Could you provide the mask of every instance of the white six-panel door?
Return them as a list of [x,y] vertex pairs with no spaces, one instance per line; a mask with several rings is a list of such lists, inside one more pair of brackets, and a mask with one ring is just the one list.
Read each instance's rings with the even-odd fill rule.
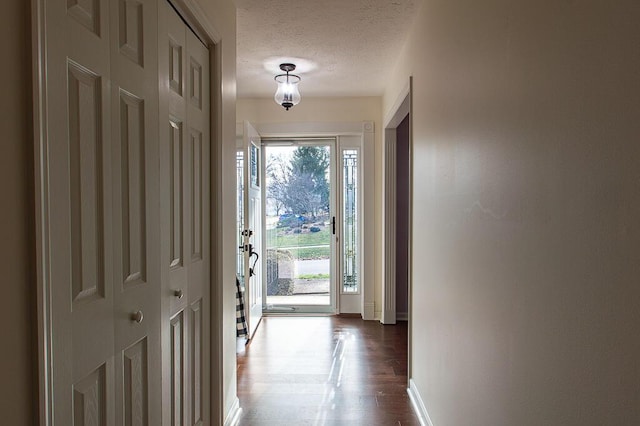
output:
[[157,81],[157,13],[155,0],[95,1],[51,1],[47,9],[49,45],[47,55],[48,111],[51,125],[48,136],[49,210],[51,251],[53,412],[54,424],[77,425],[148,425],[160,421],[160,377],[151,373],[160,367],[160,327],[159,220],[153,209],[158,199],[157,90],[152,81]]
[[[51,385],[51,418],[54,425],[209,425],[209,322],[210,236],[209,60],[208,51],[182,22],[182,42],[176,54],[166,34],[163,17],[175,12],[162,0],[51,0],[46,7],[46,107],[48,120],[45,173],[49,181],[45,189],[49,253],[46,263],[50,293]],[[168,105],[175,99],[160,95],[165,83],[168,88],[180,83],[183,109]],[[163,391],[169,382],[169,415],[163,408]],[[172,124],[178,124],[180,131],[172,133]],[[180,75],[180,82],[168,79]]]
[[167,2],[160,10],[161,36],[159,42],[160,61],[161,137],[161,197],[163,253],[162,266],[164,276],[162,324],[163,342],[163,424],[173,426],[209,424],[209,330],[210,230],[210,145],[209,52]]
[[112,134],[111,141],[113,184],[112,188],[114,212],[113,219],[114,262],[115,348],[115,388],[116,424],[133,425],[154,425],[160,422],[160,389],[161,377],[156,373],[161,367],[161,359],[158,353],[160,346],[160,242],[158,230],[160,223],[156,207],[159,201],[159,185],[158,101],[157,0],[110,0],[111,54],[111,120]]

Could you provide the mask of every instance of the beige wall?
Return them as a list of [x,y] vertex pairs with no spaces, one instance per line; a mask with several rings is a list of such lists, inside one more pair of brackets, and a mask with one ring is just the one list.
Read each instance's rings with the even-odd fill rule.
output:
[[[640,30],[640,4],[636,1],[527,1],[425,0],[392,81],[404,82],[410,74],[414,77],[413,127],[414,183],[412,376],[435,426],[618,425],[640,425],[640,223]],[[386,92],[385,112],[400,91],[400,83]]]
[[[382,97],[306,98],[303,93],[303,97],[300,103],[288,111],[276,104],[273,98],[265,99],[245,98],[237,100],[237,121],[247,120],[253,123],[302,123],[374,121],[375,131],[375,170],[382,170],[381,155],[382,127]],[[375,291],[375,314],[379,319],[381,307],[381,262],[381,232],[376,232],[374,249],[375,255],[374,287]],[[380,231],[382,217],[380,208],[381,204],[382,182],[382,177],[380,173],[376,173],[374,185],[374,201],[376,208],[374,213],[375,229]]]
[[29,2],[22,0],[5,0],[0,18],[0,38],[2,45],[3,64],[0,68],[0,80],[2,84],[2,95],[0,99],[0,118],[3,136],[0,145],[0,178],[2,201],[0,212],[0,265],[2,272],[0,287],[4,295],[0,300],[0,338],[3,343],[0,352],[0,403],[1,423],[9,425],[32,425],[36,418],[34,414],[36,387],[34,383],[32,352],[32,307],[35,296],[33,265],[34,260],[33,219],[32,137],[30,128],[31,84],[29,20]]

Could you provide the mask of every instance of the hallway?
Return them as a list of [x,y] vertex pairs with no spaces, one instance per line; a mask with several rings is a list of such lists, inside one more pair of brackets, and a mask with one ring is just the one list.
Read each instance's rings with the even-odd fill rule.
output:
[[242,409],[241,426],[256,425],[315,425],[419,425],[418,417],[413,412],[407,392],[407,322],[385,326],[376,321],[364,321],[358,318],[320,317],[268,317],[263,319],[252,342],[238,356],[238,394]]

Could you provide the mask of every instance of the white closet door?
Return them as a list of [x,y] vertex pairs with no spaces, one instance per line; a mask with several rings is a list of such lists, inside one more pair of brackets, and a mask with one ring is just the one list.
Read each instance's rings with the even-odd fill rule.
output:
[[48,211],[50,250],[48,262],[50,270],[51,309],[52,381],[53,423],[57,425],[115,425],[114,363],[113,258],[112,197],[110,99],[110,54],[109,1],[79,2],[58,0],[47,3],[47,111],[49,120],[47,137]]
[[168,3],[161,6],[160,17],[160,105],[161,183],[163,299],[162,303],[163,377],[163,425],[209,425],[210,353],[209,326],[210,308],[210,118],[209,53],[172,7]]
[[47,333],[50,340],[52,421],[57,425],[85,426],[209,425],[210,207],[209,53],[164,0],[50,0],[46,6],[47,134],[42,175],[47,177],[45,221],[49,251],[45,266],[50,290],[50,328]]
[[47,217],[49,221],[51,310],[53,419],[56,425],[152,425],[160,422],[160,357],[160,315],[159,232],[157,154],[157,16],[155,0],[84,1],[56,0],[47,3],[47,110],[49,121],[47,137],[48,161],[46,165],[49,179]]
[[117,424],[130,425],[158,425],[161,421],[160,295],[161,289],[160,260],[159,179],[158,104],[158,50],[157,0],[111,0],[111,70],[113,187],[113,236],[115,248],[114,261],[114,290],[116,377],[116,408]]
[[210,92],[209,51],[192,32],[187,29],[187,91],[188,95],[187,120],[189,131],[188,137],[190,154],[187,180],[189,181],[190,203],[185,207],[190,216],[190,236],[191,246],[189,252],[190,264],[188,272],[188,311],[189,334],[186,340],[188,347],[189,385],[187,397],[189,401],[188,416],[190,426],[209,424],[210,352],[210,257],[210,193]]

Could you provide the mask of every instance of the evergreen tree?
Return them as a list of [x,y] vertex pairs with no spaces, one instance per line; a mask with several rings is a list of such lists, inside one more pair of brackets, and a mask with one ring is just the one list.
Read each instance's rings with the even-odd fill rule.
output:
[[[306,182],[300,189],[311,190],[313,197],[307,197],[315,201],[307,205],[313,209],[304,213],[310,213],[314,216],[322,210],[329,210],[329,189],[328,174],[330,162],[329,155],[329,147],[324,147],[300,146],[293,152],[291,163],[291,173],[300,177],[297,183]],[[310,178],[312,185],[307,182]],[[290,189],[295,191],[295,187]]]

